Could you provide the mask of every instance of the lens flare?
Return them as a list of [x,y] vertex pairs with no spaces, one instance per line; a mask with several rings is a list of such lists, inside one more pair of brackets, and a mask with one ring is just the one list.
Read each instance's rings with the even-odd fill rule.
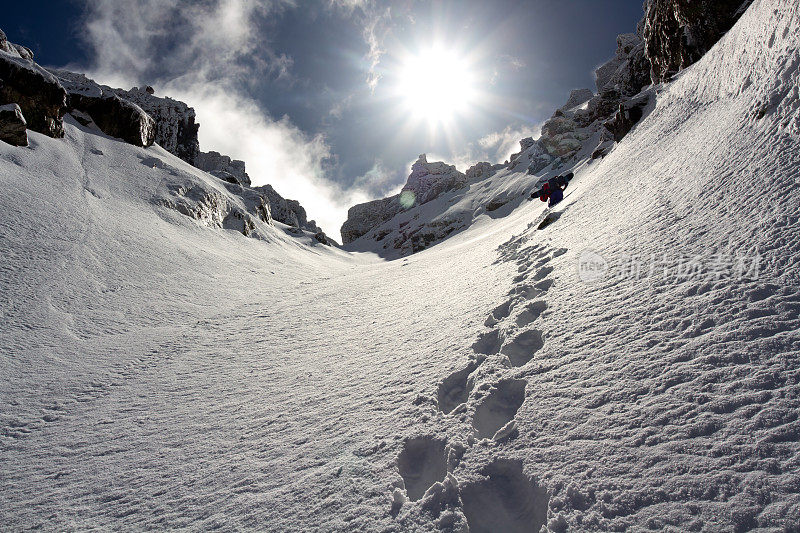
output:
[[403,190],[400,194],[399,202],[404,209],[408,209],[414,205],[416,201],[416,197],[414,192],[409,190]]

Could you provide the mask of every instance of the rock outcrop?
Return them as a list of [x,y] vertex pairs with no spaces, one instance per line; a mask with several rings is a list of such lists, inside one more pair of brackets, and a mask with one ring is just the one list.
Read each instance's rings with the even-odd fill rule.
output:
[[348,217],[341,229],[342,244],[348,244],[365,235],[373,229],[390,220],[396,215],[404,209],[400,203],[400,194],[352,206],[348,211]]
[[[414,164],[406,183],[401,192],[405,202],[412,202],[408,207],[418,204],[424,204],[436,198],[443,192],[464,187],[467,183],[466,175],[458,171],[455,166],[440,162],[428,163],[426,154],[422,154]],[[413,199],[408,195],[413,194]]]
[[646,12],[642,32],[646,55],[651,65],[651,77],[654,84],[669,80],[675,73],[686,68],[698,60],[731,28],[752,2],[752,0],[649,0],[645,5]]
[[653,93],[648,91],[643,93],[620,104],[617,113],[608,121],[604,125],[613,134],[615,142],[620,142],[633,128],[643,117],[646,109],[651,102],[655,97]]
[[572,90],[569,97],[567,103],[560,109],[565,110],[569,110],[581,105],[585,103],[591,99],[595,95],[591,90],[587,88],[582,89],[576,89]]
[[0,105],[16,103],[20,107],[27,122],[27,128],[52,137],[59,138],[64,136],[63,116],[67,108],[67,93],[55,77],[33,61],[33,53],[27,48],[9,42],[4,33],[0,29]]
[[298,201],[283,198],[271,185],[266,185],[251,188],[245,187],[241,187],[241,189],[253,191],[263,198],[264,202],[269,205],[272,219],[290,226],[314,233],[319,233],[322,231],[316,224],[315,220],[308,220],[306,211]]
[[546,145],[538,140],[529,137],[520,140],[520,152],[515,153],[510,156],[508,167],[513,168],[521,164],[527,165],[521,170],[525,170],[531,174],[538,172],[549,165],[553,162],[553,158],[548,152]]
[[[195,111],[183,102],[155,96],[155,90],[149,86],[124,90],[101,85],[81,74],[59,69],[44,69],[33,61],[33,53],[27,48],[9,42],[0,30],[0,140],[17,145],[27,145],[27,128],[55,137],[64,137],[63,115],[68,111],[80,122],[133,145],[147,147],[155,143],[190,164],[207,171],[226,182],[226,188],[244,201],[245,209],[214,191],[190,181],[175,186],[168,197],[157,202],[213,226],[237,229],[247,236],[255,234],[257,220],[271,225],[273,219],[301,232],[311,233],[316,243],[333,244],[312,219],[308,220],[305,209],[297,201],[285,199],[268,185],[251,189],[251,181],[245,170],[245,163],[215,152],[200,153],[197,133],[199,126],[195,121]],[[166,165],[157,158],[147,158],[144,164]],[[177,169],[172,169],[171,175],[184,175]]]
[[[63,70],[53,69],[49,71],[57,77],[69,94],[69,106],[71,110],[78,110],[91,116],[103,132],[141,146],[157,143],[163,148],[189,163],[194,165],[200,151],[197,135],[199,124],[195,124],[195,111],[185,103],[169,98],[159,98],[142,89],[135,87],[128,91],[101,85],[81,74]],[[132,125],[130,119],[139,118],[136,109],[149,116],[153,122],[153,130],[152,139],[149,144],[131,141],[136,135],[122,135],[119,127],[110,124],[113,120],[99,121],[95,114],[104,111],[118,111],[120,121],[130,123],[124,131],[135,131],[135,123],[143,124],[142,120],[134,120]],[[119,104],[114,98],[121,100],[124,104]]]
[[483,179],[489,177],[501,169],[506,167],[505,165],[499,164],[494,164],[487,162],[479,162],[467,169],[465,173],[467,180],[471,182]]
[[27,124],[20,108],[17,104],[7,104],[0,107],[0,140],[5,142],[14,146],[28,146],[27,129]]
[[245,162],[240,160],[233,160],[229,157],[214,151],[208,152],[200,152],[196,158],[194,164],[198,168],[208,172],[227,181],[231,179],[235,180],[235,182],[245,186],[251,186],[251,181],[249,176],[245,170]]
[[166,150],[194,166],[200,153],[198,137],[199,125],[196,121],[195,110],[183,102],[167,97],[159,98],[145,89],[135,87],[127,91],[120,89],[112,89],[113,93],[122,98],[132,102],[139,106],[155,120],[156,128],[154,141]]
[[598,94],[614,91],[622,97],[635,95],[644,87],[650,84],[650,65],[645,53],[645,45],[640,36],[634,33],[618,35],[617,40],[617,49],[614,58],[597,68],[595,72]]
[[76,94],[71,94],[69,100],[69,111],[77,110],[88,115],[100,130],[110,136],[119,138],[130,144],[138,146],[147,147],[153,144],[155,136],[155,121],[137,105],[127,100],[122,99],[115,95],[105,95],[96,97]]
[[[625,115],[626,103],[650,83],[650,63],[645,52],[645,43],[637,33],[618,35],[615,56],[595,70],[598,94],[594,95],[588,89],[572,91],[567,103],[556,111],[553,116],[542,126],[542,134],[539,141],[550,155],[566,160],[581,152],[590,140],[597,143],[592,149],[592,154],[598,157],[605,152],[607,147],[599,147],[608,140],[602,131],[602,125],[610,122],[618,113],[622,113],[619,118],[629,120],[636,116],[640,108],[633,108]],[[620,120],[615,127],[615,135],[624,135],[633,126]]]
[[33,52],[28,48],[21,45],[9,42],[5,33],[0,29],[0,50],[12,55],[20,57],[28,61],[32,61],[34,56]]
[[365,235],[373,229],[391,219],[402,211],[432,201],[444,192],[459,189],[467,186],[468,179],[466,175],[458,171],[455,166],[440,162],[429,163],[425,154],[422,154],[412,166],[411,172],[404,187],[398,195],[357,205],[350,208],[348,212],[348,219],[341,228],[341,232],[343,244],[347,244]]

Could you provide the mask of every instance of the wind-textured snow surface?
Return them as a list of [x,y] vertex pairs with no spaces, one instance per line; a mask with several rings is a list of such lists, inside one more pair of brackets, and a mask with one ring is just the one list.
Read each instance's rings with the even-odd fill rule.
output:
[[[511,202],[503,217],[485,214],[443,243],[396,262],[296,241],[275,225],[257,240],[183,216],[158,202],[176,172],[204,187],[217,187],[205,175],[162,150],[135,148],[68,123],[65,141],[32,134],[30,149],[0,145],[0,287],[1,303],[0,522],[11,529],[251,529],[277,531],[534,531],[541,530],[799,531],[800,527],[800,86],[800,14],[794,1],[759,0],[705,58],[659,90],[656,107],[605,159],[581,166],[551,224],[537,230],[542,203]],[[502,194],[533,187],[523,170],[498,182],[471,182],[460,203],[496,185]],[[155,156],[163,165],[143,165]]]

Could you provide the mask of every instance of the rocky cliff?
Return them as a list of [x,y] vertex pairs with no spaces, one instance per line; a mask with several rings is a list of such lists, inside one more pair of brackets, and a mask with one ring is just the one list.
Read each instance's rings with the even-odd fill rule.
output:
[[432,201],[445,192],[460,189],[467,185],[468,179],[466,175],[458,171],[455,166],[440,162],[428,162],[426,155],[422,154],[412,166],[410,174],[405,185],[399,194],[386,198],[353,206],[348,212],[348,219],[341,228],[342,242],[346,244],[354,241],[401,212]]
[[26,47],[8,42],[4,32],[0,29],[0,105],[16,104],[20,107],[28,129],[53,137],[59,138],[64,136],[63,116],[67,109],[67,93],[55,77],[33,61],[33,53]]
[[731,28],[752,2],[752,0],[651,0],[645,3],[646,14],[642,26],[642,36],[645,44],[646,54],[651,66],[652,82],[659,83],[669,79],[672,75],[696,62]]
[[247,186],[251,186],[251,181],[249,176],[245,170],[245,162],[240,160],[232,160],[229,156],[223,155],[215,151],[208,152],[199,152],[195,159],[194,166],[213,174],[223,180],[233,183],[237,183]]
[[[183,102],[166,97],[157,97],[152,87],[123,90],[99,84],[82,74],[60,69],[45,69],[33,61],[33,53],[27,48],[10,42],[0,30],[0,140],[19,146],[27,145],[27,129],[55,137],[64,137],[63,117],[67,112],[83,125],[137,146],[148,147],[155,143],[190,164],[213,175],[224,183],[228,191],[241,199],[243,210],[202,184],[182,183],[157,203],[197,219],[219,220],[216,226],[239,230],[247,236],[256,236],[254,219],[270,224],[273,220],[289,226],[288,231],[295,234],[311,232],[319,243],[332,244],[315,222],[308,219],[305,209],[297,201],[285,199],[269,185],[251,188],[251,180],[245,169],[245,163],[216,152],[200,152],[195,110]],[[165,165],[157,158],[150,158],[142,163],[158,166]],[[173,167],[171,174],[183,175]]]
[[[67,91],[70,111],[76,110],[89,116],[101,130],[108,134],[142,146],[148,146],[155,143],[187,162],[194,165],[200,152],[197,134],[200,125],[195,122],[195,110],[184,103],[167,97],[163,98],[158,97],[144,89],[136,87],[130,90],[117,89],[99,84],[82,74],[59,69],[49,70]],[[130,135],[119,134],[123,131],[123,125],[130,123],[115,112],[124,106],[139,109],[152,119],[152,133],[140,142],[132,142]],[[135,131],[140,120],[129,124],[128,129]],[[112,104],[121,100],[123,104]]]

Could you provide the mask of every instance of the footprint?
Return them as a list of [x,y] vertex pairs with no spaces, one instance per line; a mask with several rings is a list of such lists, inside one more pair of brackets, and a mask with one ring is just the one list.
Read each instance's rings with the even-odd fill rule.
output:
[[509,292],[507,296],[520,296],[524,299],[529,300],[543,295],[545,291],[540,289],[535,286],[525,284],[521,284],[512,288]]
[[446,476],[447,455],[445,442],[434,438],[426,436],[410,439],[405,442],[402,450],[397,459],[398,470],[403,479],[408,498],[412,501],[418,501],[434,483],[442,481]]
[[547,292],[554,285],[554,281],[550,279],[549,279],[538,282],[534,287],[539,290],[543,292]]
[[539,262],[533,267],[539,269],[540,268],[544,266],[549,262],[551,261],[551,257],[550,257],[546,255],[542,258],[540,258]]
[[533,357],[544,345],[544,340],[541,332],[537,330],[533,329],[521,333],[503,347],[501,353],[507,355],[513,366],[518,367],[522,366],[529,362]]
[[565,248],[558,248],[560,249],[556,249],[553,253],[553,258],[556,258],[561,256],[565,254],[568,250]]
[[545,489],[538,484],[536,480],[524,474],[521,461],[509,459],[497,459],[479,471],[484,477],[477,481],[462,483],[459,490],[470,533],[488,533],[501,531],[508,533],[537,533],[546,523],[549,504],[549,497]]
[[542,313],[546,310],[548,306],[546,302],[541,300],[528,304],[522,312],[516,317],[516,325],[519,327],[526,327],[541,316]]
[[516,413],[524,401],[525,395],[526,381],[519,379],[507,379],[499,382],[489,396],[483,400],[476,410],[473,421],[473,427],[477,430],[479,438],[490,438],[500,429],[513,419]]
[[453,373],[439,383],[437,395],[439,409],[445,414],[449,414],[458,406],[465,403],[474,385],[469,379],[469,375],[477,369],[483,360],[473,360],[463,369]]
[[513,300],[508,300],[494,309],[489,317],[485,320],[485,326],[492,327],[502,320],[508,317],[510,314],[513,302]]
[[537,281],[544,279],[544,278],[554,271],[553,267],[544,267],[539,270],[536,274],[533,279]]
[[499,353],[503,340],[504,335],[502,334],[500,330],[495,330],[481,334],[476,342],[475,342],[472,347],[476,354],[493,355]]

